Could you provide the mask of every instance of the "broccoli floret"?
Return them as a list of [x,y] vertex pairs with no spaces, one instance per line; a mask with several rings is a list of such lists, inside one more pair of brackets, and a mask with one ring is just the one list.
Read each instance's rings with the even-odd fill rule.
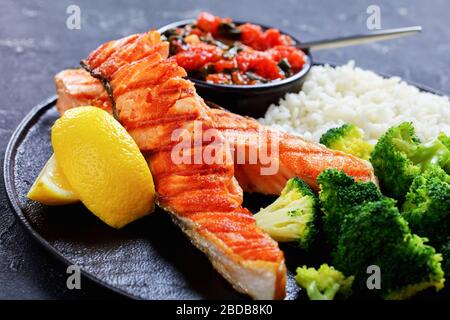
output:
[[357,182],[351,177],[345,174],[345,172],[334,169],[328,169],[321,173],[318,178],[318,183],[320,187],[319,197],[322,210],[326,214],[323,218],[324,223],[323,227],[328,243],[335,246],[340,233],[340,229],[345,216],[356,207],[368,201],[378,201],[384,197],[373,182]]
[[345,298],[351,295],[351,289],[354,278],[353,276],[345,277],[343,273],[337,270],[333,267],[323,263],[318,270],[305,266],[297,268],[296,282],[303,288],[306,289],[308,297],[312,300],[333,300],[337,293],[338,294]]
[[331,149],[338,150],[351,154],[362,159],[368,160],[373,149],[373,145],[367,142],[359,129],[356,125],[352,124],[345,124],[340,127],[330,129],[322,135],[320,139],[320,143]]
[[434,287],[436,291],[441,290],[444,286],[445,279],[442,267],[442,255],[436,252],[435,248],[425,243],[427,239],[414,234],[408,234],[402,242],[393,248],[392,252],[386,255],[384,263],[385,267],[383,268],[385,275],[382,275],[382,280],[389,289],[384,296],[385,299],[396,300],[407,299],[415,295],[419,292]]
[[[397,217],[398,211],[390,200],[385,199],[378,201],[364,203],[349,210],[341,222],[341,233],[338,239],[336,250],[332,253],[334,261],[344,273],[356,275],[357,279],[363,279],[366,275],[366,269],[368,265],[376,264],[374,260],[380,254],[380,249],[386,244],[391,244],[400,242],[409,230],[406,221]],[[384,228],[386,224],[390,224],[390,228]],[[350,243],[358,239],[354,244]]]
[[438,139],[425,144],[422,144],[416,135],[412,123],[406,122],[394,127],[390,128],[378,141],[371,155],[371,159],[375,172],[379,179],[382,190],[388,195],[402,202],[414,178],[431,165],[438,165],[443,168],[450,166],[450,150]]
[[427,288],[434,287],[438,290],[443,287],[444,275],[440,263],[442,259],[441,255],[436,253],[434,248],[425,244],[425,239],[411,233],[407,223],[400,214],[392,200],[386,198],[379,201],[365,203],[354,208],[353,212],[346,214],[337,246],[332,255],[334,265],[345,274],[355,275],[355,285],[360,290],[367,290],[366,283],[368,276],[366,272],[368,266],[375,265],[379,267],[381,272],[381,288],[379,293],[386,299],[406,299]]
[[316,234],[317,204],[317,198],[313,192],[304,181],[298,178],[291,178],[287,183],[280,195],[274,202],[267,207],[260,210],[254,217],[258,226],[268,233],[274,240],[281,242],[297,241],[300,247],[304,249],[308,249],[312,243]]
[[432,245],[439,247],[445,243],[450,233],[450,176],[443,170],[436,166],[432,166],[414,179],[402,207],[402,215],[407,220],[412,231],[418,235],[427,237]]

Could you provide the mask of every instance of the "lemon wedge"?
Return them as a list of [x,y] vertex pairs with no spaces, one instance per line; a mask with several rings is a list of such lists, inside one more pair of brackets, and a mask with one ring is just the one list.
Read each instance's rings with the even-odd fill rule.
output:
[[[55,155],[53,163],[57,163],[56,167],[61,170],[61,176],[65,177],[67,183],[64,190],[71,192],[94,214],[103,221],[114,228],[119,228],[141,217],[153,212],[156,198],[152,176],[147,163],[134,140],[117,120],[105,111],[98,108],[86,106],[67,110],[62,117],[57,120],[52,128],[51,139]],[[32,195],[37,193],[32,189],[29,195],[31,199],[42,200],[38,197]],[[50,182],[53,176],[47,175],[44,168],[42,177],[49,177]]]
[[63,174],[57,163],[54,155],[53,154],[47,162],[32,186],[27,196],[31,199],[47,205],[62,205],[69,204],[80,201]]

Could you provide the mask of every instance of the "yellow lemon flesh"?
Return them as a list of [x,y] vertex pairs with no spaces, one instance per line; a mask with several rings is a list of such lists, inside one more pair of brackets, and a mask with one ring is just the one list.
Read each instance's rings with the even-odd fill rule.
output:
[[155,193],[153,181],[148,165],[135,142],[123,127],[109,114],[105,111],[94,107],[78,107],[65,112],[63,116],[55,122],[51,132],[51,138],[57,162],[68,182],[78,197],[89,210],[106,223],[112,227],[119,228],[153,211],[155,200]]
[[79,199],[63,174],[57,163],[54,155],[52,155],[33,184],[27,196],[31,199],[47,205],[61,205],[70,204],[78,201]]

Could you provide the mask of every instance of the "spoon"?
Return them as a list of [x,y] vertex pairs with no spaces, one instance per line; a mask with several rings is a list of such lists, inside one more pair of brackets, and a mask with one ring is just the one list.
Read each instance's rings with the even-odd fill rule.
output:
[[296,43],[296,47],[303,50],[326,49],[350,46],[357,45],[370,42],[378,41],[382,41],[415,34],[421,32],[422,28],[421,26],[413,26],[411,27],[398,28],[381,30],[366,34],[346,36],[331,39],[327,39],[315,41],[305,42],[297,44]]

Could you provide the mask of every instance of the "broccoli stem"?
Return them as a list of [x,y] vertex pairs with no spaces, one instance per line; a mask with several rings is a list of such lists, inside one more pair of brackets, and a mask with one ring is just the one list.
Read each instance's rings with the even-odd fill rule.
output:
[[307,291],[308,297],[312,300],[333,300],[337,292],[339,291],[340,285],[336,283],[333,284],[322,293],[319,289],[315,281],[312,281],[308,286],[306,289]]

